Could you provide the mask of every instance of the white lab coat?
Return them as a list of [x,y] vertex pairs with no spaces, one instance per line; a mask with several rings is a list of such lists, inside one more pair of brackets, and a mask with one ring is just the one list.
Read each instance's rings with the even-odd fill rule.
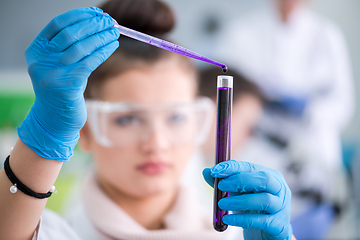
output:
[[287,141],[289,145],[286,154],[299,159],[306,165],[306,171],[301,181],[306,185],[318,189],[325,197],[331,199],[345,196],[335,186],[333,175],[338,176],[342,171],[340,135],[352,117],[354,110],[354,95],[352,77],[347,49],[342,33],[332,22],[304,8],[299,8],[291,16],[286,24],[281,22],[274,9],[265,11],[241,18],[227,25],[219,36],[217,51],[220,60],[227,64],[230,69],[240,71],[259,86],[268,97],[289,96],[306,99],[307,104],[301,117],[297,118],[274,114],[273,112],[266,111],[260,123],[260,128]]

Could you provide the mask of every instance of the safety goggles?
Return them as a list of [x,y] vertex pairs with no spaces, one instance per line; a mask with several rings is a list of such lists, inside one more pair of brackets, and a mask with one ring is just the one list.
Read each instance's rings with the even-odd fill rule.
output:
[[213,110],[214,106],[211,100],[207,98],[198,98],[193,103],[170,104],[172,105],[137,104],[121,102],[107,102],[92,100],[87,100],[86,103],[88,114],[88,122],[92,132],[97,142],[102,145],[107,147],[128,146],[149,141],[154,133],[158,134],[173,145],[192,144],[198,145],[204,142],[207,136],[213,117]]

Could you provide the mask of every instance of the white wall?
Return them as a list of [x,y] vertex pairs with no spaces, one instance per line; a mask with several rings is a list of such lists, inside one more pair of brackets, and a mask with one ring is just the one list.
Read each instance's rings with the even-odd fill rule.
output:
[[[24,56],[24,50],[37,35],[41,30],[53,17],[70,9],[85,6],[90,6],[99,3],[99,0],[63,0],[59,1],[51,0],[0,0],[0,71],[3,70],[18,69],[22,70],[26,68]],[[4,81],[4,79],[0,79],[0,81]]]

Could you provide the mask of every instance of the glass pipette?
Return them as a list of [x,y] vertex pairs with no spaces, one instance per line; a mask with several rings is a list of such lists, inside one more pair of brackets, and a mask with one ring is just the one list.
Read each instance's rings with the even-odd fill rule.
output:
[[145,34],[131,29],[123,26],[119,25],[115,19],[114,20],[114,27],[118,29],[120,33],[121,34],[139,41],[158,47],[172,52],[196,59],[216,65],[222,67],[224,73],[228,70],[227,69],[226,65],[215,61],[205,57],[201,55],[191,51],[185,48],[164,40]]

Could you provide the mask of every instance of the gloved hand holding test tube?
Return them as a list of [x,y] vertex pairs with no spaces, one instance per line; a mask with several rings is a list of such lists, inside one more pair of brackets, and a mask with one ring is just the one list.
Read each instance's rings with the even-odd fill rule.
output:
[[[226,161],[231,160],[231,118],[232,114],[233,86],[233,77],[231,76],[220,75],[217,79],[217,120],[216,159],[216,164]],[[228,192],[224,192],[218,189],[218,184],[221,179],[219,178],[215,178],[214,187],[214,202],[213,225],[215,230],[220,231],[224,231],[227,229],[227,225],[223,223],[222,218],[224,215],[228,214],[228,211],[221,210],[218,205],[218,203],[222,198],[230,196]]]

